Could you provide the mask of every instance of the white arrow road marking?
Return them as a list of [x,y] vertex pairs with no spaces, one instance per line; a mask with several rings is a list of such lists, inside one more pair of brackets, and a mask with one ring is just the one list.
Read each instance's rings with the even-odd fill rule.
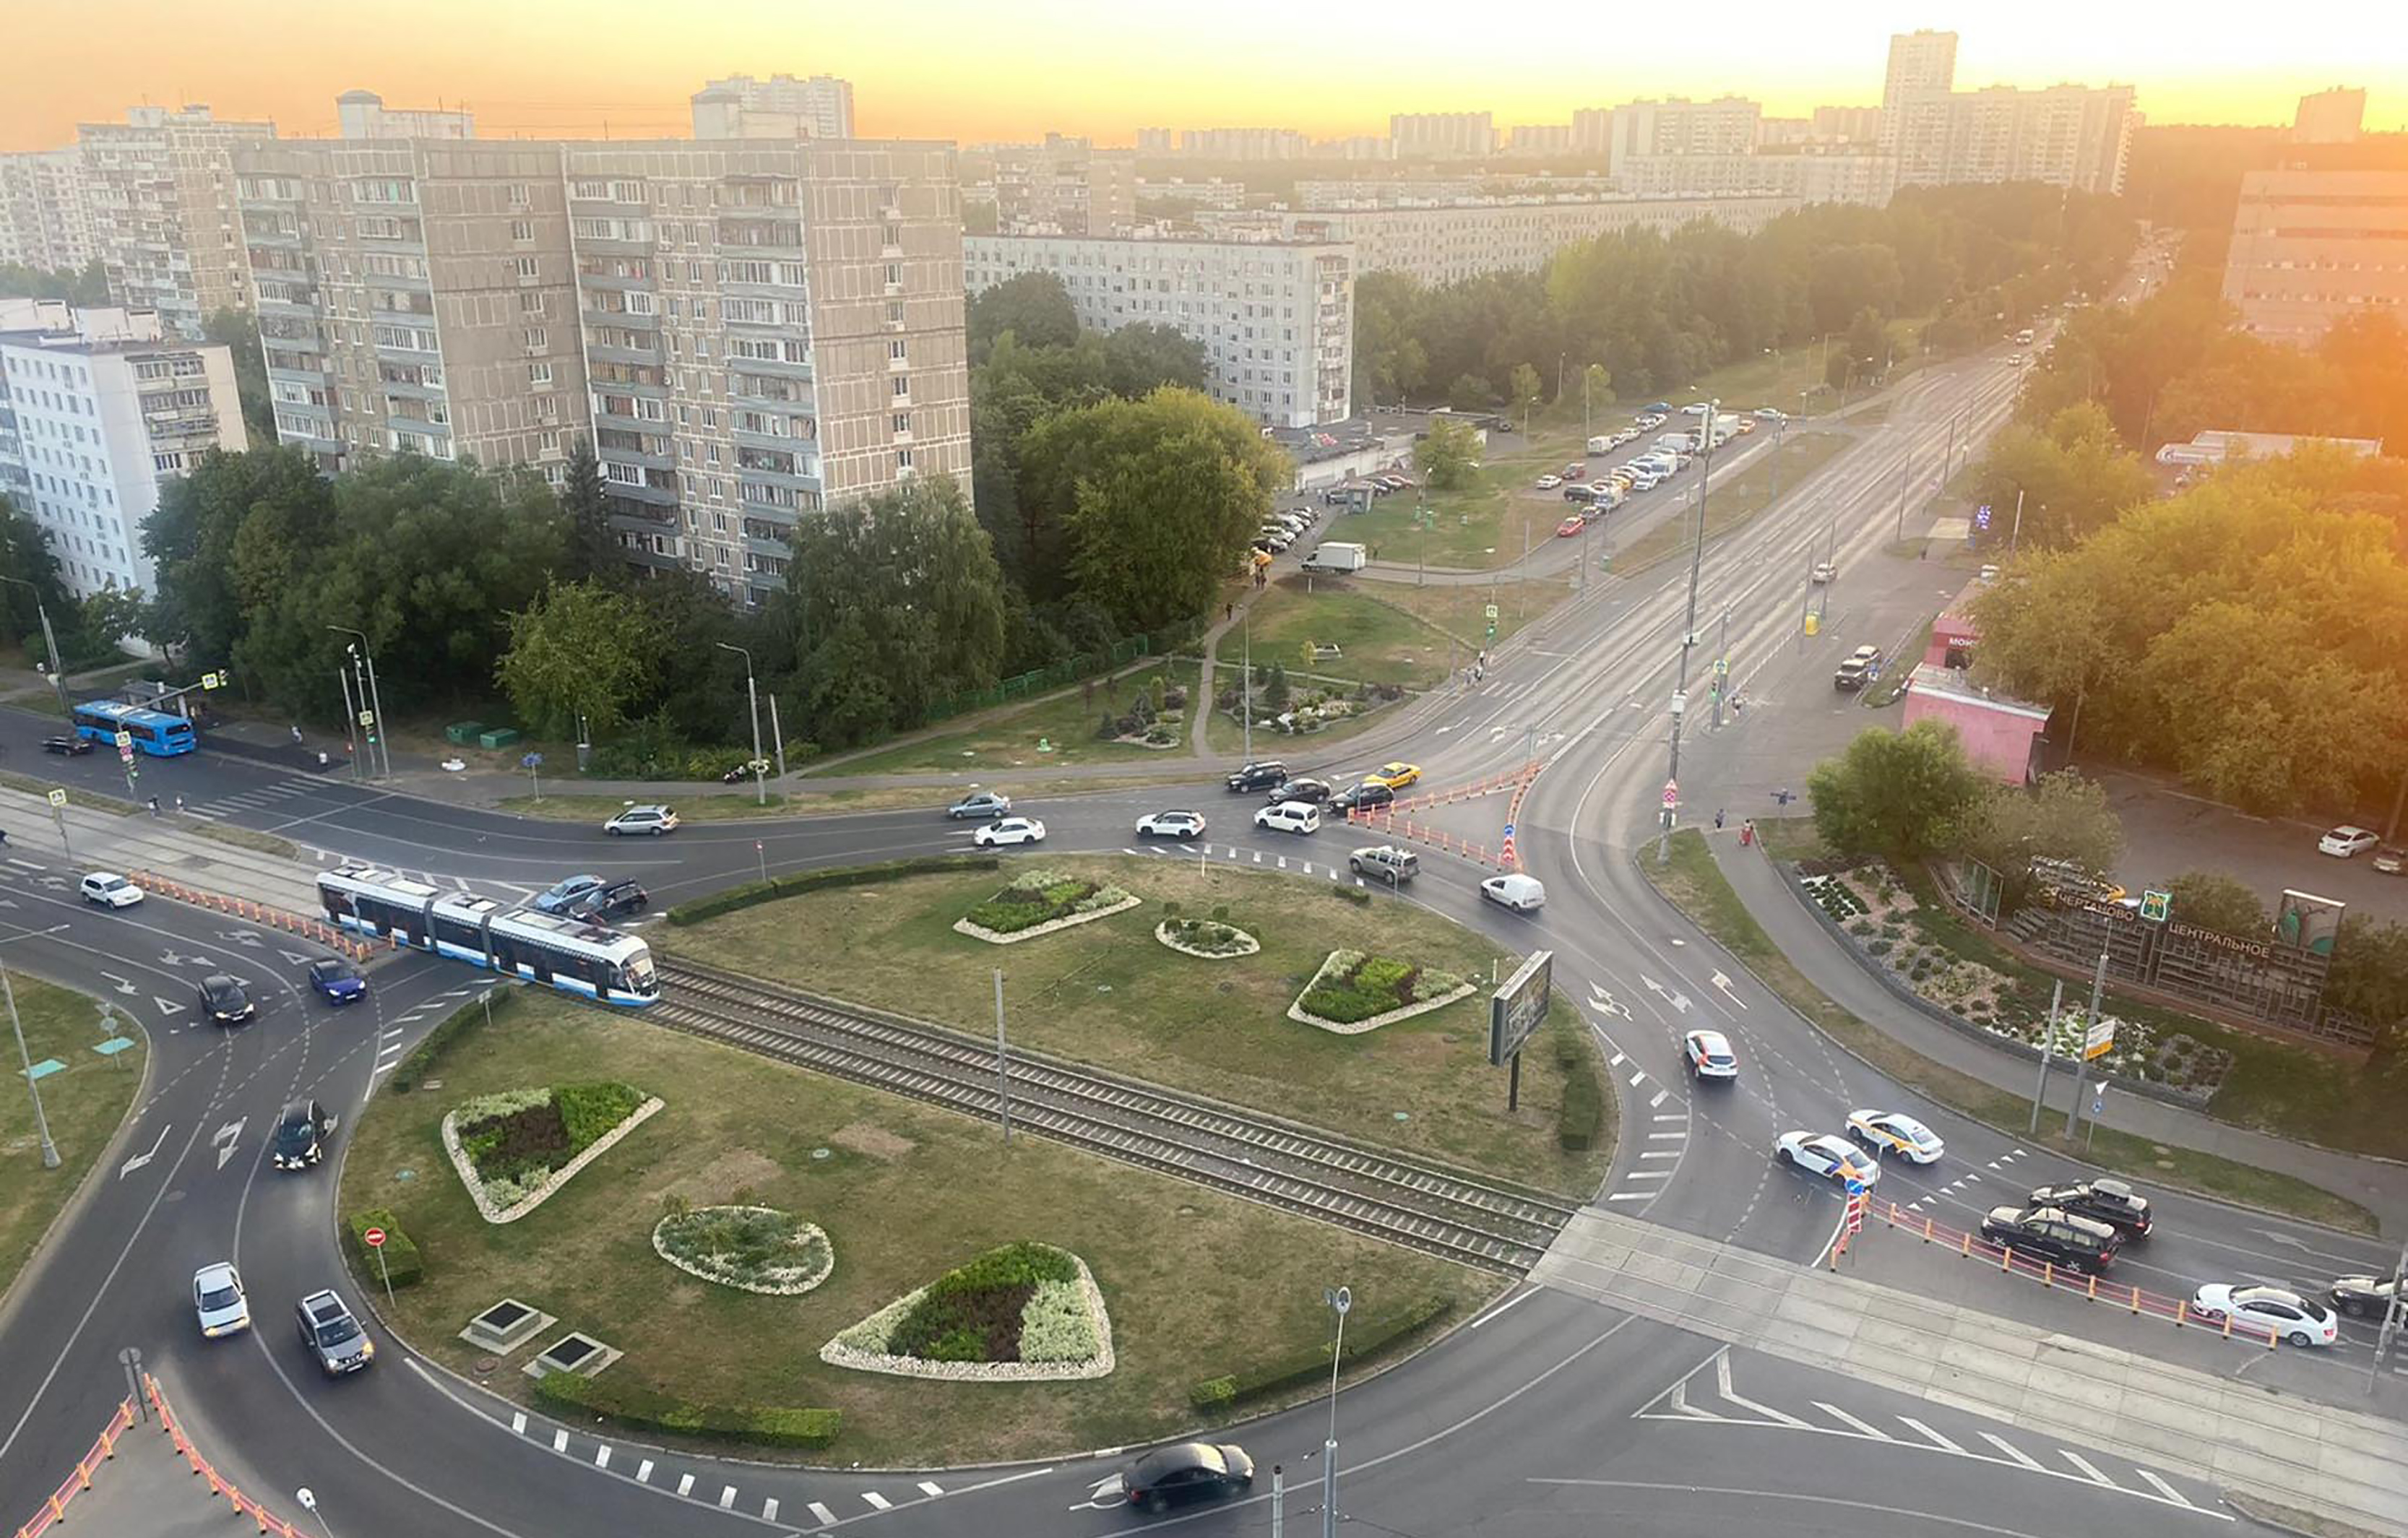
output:
[[1692,1000],[1684,993],[1677,991],[1669,996],[1676,1013],[1685,1014],[1690,1008]]
[[113,983],[115,991],[121,995],[129,996],[135,995],[137,990],[133,983],[113,973],[104,971],[100,974]]
[[145,1166],[154,1158],[169,1129],[169,1126],[164,1126],[151,1149],[144,1153],[130,1157],[121,1165],[120,1179]]
[[222,1171],[238,1149],[240,1137],[248,1118],[238,1118],[235,1123],[222,1125],[210,1140],[217,1148],[217,1168]]
[[1667,996],[1667,989],[1652,978],[1642,974],[1641,980],[1645,987],[1659,996]]
[[161,961],[163,965],[173,968],[184,965],[189,961],[197,962],[207,959],[200,957],[187,958],[172,948],[162,953]]
[[280,949],[280,953],[290,965],[304,966],[314,958],[306,954]]
[[185,1012],[188,1006],[154,995],[153,999],[154,1004],[164,1015],[170,1016]]
[[1728,999],[1743,1010],[1749,1007],[1744,1000],[1739,999],[1733,990],[1731,979],[1722,971],[1717,970],[1713,975],[1711,980],[1713,985],[1724,992]]

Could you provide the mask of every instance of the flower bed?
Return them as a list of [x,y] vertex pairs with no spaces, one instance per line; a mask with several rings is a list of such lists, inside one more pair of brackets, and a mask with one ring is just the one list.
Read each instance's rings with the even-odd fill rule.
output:
[[1868,906],[1844,881],[1825,875],[1802,877],[1800,883],[1816,903],[1836,921],[1844,925],[1868,913]]
[[1204,958],[1229,958],[1256,954],[1262,949],[1259,941],[1251,934],[1218,920],[1172,917],[1160,923],[1154,931],[1159,943],[1185,955]]
[[1091,1272],[1079,1257],[1044,1243],[1022,1243],[996,1247],[893,1302],[828,1341],[819,1355],[831,1365],[892,1374],[967,1381],[1056,1381],[1101,1377],[1113,1370],[1110,1320]]
[[652,1235],[653,1249],[669,1264],[704,1280],[754,1293],[793,1297],[824,1284],[833,1269],[833,1250],[823,1229],[781,1211],[759,1206],[713,1206],[669,1214],[655,1226]]
[[1024,871],[994,896],[977,905],[953,927],[956,931],[996,942],[1008,943],[1100,918],[1139,904],[1140,899],[1121,888],[1040,868]]
[[509,1222],[532,1211],[586,1165],[661,1108],[662,1102],[621,1083],[589,1083],[508,1091],[472,1099],[447,1114],[440,1127],[446,1153],[488,1222]]
[[1358,1034],[1440,1007],[1474,991],[1471,985],[1455,974],[1355,951],[1333,951],[1288,1011],[1289,1018],[1341,1034]]

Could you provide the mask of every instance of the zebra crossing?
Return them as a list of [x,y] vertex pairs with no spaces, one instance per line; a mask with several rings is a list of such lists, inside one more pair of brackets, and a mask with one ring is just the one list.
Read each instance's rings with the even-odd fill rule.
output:
[[227,817],[238,812],[263,812],[275,809],[294,798],[322,788],[323,781],[297,776],[289,777],[245,790],[179,807],[183,815],[211,821]]

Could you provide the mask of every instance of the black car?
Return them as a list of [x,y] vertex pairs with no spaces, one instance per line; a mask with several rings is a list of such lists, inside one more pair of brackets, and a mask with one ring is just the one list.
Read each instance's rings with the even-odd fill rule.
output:
[[2121,1180],[2100,1178],[2086,1182],[2042,1187],[2031,1192],[2025,1205],[2028,1208],[2057,1208],[2071,1215],[2105,1223],[2131,1241],[2148,1236],[2153,1224],[2149,1202]]
[[1236,793],[1257,791],[1281,783],[1287,779],[1287,768],[1282,761],[1253,761],[1227,776],[1226,783],[1229,791]]
[[620,880],[609,883],[576,899],[566,910],[568,916],[591,923],[601,924],[646,910],[649,906],[649,893],[634,880]]
[[2123,1242],[2120,1232],[2102,1221],[2071,1215],[2058,1208],[2047,1207],[2021,1210],[2010,1205],[1992,1209],[1981,1222],[1982,1237],[2022,1256],[2093,1274],[2106,1271]]
[[2397,1278],[2383,1278],[2372,1275],[2355,1275],[2338,1278],[2329,1291],[2329,1301],[2342,1313],[2353,1317],[2382,1317],[2399,1295],[2401,1284]]
[[1367,810],[1390,804],[1396,799],[1396,791],[1383,782],[1373,780],[1344,788],[1330,798],[1327,803],[1328,810],[1340,815],[1352,811]]
[[1253,1459],[1237,1445],[1186,1443],[1156,1450],[1140,1458],[1121,1475],[1123,1492],[1130,1503],[1159,1513],[1172,1503],[1240,1492],[1250,1488],[1254,1471]]
[[1326,781],[1311,778],[1284,780],[1267,792],[1267,801],[1270,804],[1299,802],[1317,805],[1329,800],[1333,788]]
[[93,744],[91,740],[79,736],[53,736],[45,738],[42,745],[45,753],[66,755],[83,755],[93,752]]
[[294,1100],[283,1109],[271,1142],[272,1163],[278,1170],[297,1170],[322,1162],[325,1140],[336,1128],[337,1118],[313,1099]]
[[211,974],[201,981],[196,988],[198,1006],[204,1017],[222,1025],[236,1024],[252,1018],[256,1008],[239,983],[232,977],[222,974]]

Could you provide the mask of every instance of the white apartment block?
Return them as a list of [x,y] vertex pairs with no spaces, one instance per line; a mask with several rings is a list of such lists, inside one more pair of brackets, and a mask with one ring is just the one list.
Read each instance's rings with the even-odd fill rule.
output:
[[1140,205],[1169,201],[1186,203],[1204,209],[1234,210],[1243,207],[1246,192],[1244,183],[1216,177],[1193,180],[1175,177],[1165,180],[1138,180],[1135,189],[1136,202]]
[[2137,121],[2131,87],[2061,85],[2040,90],[1995,87],[1971,92],[1909,93],[1882,111],[1885,141],[1895,146],[1900,185],[2036,181],[2100,194],[2121,193]]
[[108,273],[112,298],[126,309],[153,309],[171,334],[197,340],[206,316],[221,309],[251,308],[230,160],[236,145],[275,137],[271,122],[217,121],[206,105],[174,110],[153,107],[130,108],[126,123],[79,123],[78,132],[94,244]]
[[1497,138],[1490,111],[1440,113],[1396,114],[1390,118],[1390,139],[1395,159],[1482,159],[1495,152]]
[[466,110],[434,109],[394,109],[385,108],[378,93],[354,89],[337,97],[339,137],[350,140],[425,138],[456,140],[475,137],[473,114]]
[[1393,142],[1383,136],[1356,135],[1313,141],[1310,147],[1310,158],[1320,160],[1362,161],[1385,161],[1393,158]]
[[1880,141],[1881,110],[1878,107],[1815,107],[1812,117],[1811,137],[1813,141],[1828,143],[1845,142],[1873,144]]
[[1570,124],[1516,125],[1509,129],[1505,153],[1515,158],[1541,158],[1564,156],[1573,152],[1573,130]]
[[55,271],[81,270],[96,258],[87,203],[80,151],[72,147],[57,150],[0,154],[0,262]]
[[849,80],[824,75],[800,79],[781,73],[763,82],[743,74],[710,82],[691,98],[694,137],[698,139],[746,138],[849,138],[853,137],[853,88]]
[[2304,346],[2316,342],[2332,324],[2354,313],[2383,311],[2408,324],[2408,171],[2286,169],[2246,172],[2243,178],[2223,284],[2223,297],[2240,311],[2243,328],[2263,339]]
[[329,474],[352,467],[361,458],[405,452],[496,466],[531,463],[557,481],[575,438],[585,430],[583,358],[559,150],[552,144],[509,140],[276,139],[246,145],[234,155],[234,180],[280,441],[306,449]]
[[1345,244],[1326,241],[1122,239],[982,236],[965,240],[966,280],[972,295],[1028,271],[1049,271],[1061,278],[1082,326],[1106,333],[1136,323],[1169,326],[1201,345],[1209,370],[1211,394],[1270,426],[1293,428],[1342,420],[1351,414],[1354,258]]
[[1615,180],[1623,191],[1641,197],[1716,196],[1770,194],[1796,198],[1801,204],[1843,203],[1880,207],[1887,205],[1897,186],[1898,158],[1881,153],[1799,153],[1633,156],[1626,159]]
[[982,189],[996,207],[998,228],[1005,233],[1125,234],[1136,223],[1138,193],[1134,151],[1096,149],[1087,138],[1048,134],[1042,142],[981,145],[963,151],[962,169],[966,195]]
[[1179,154],[1183,158],[1222,161],[1268,161],[1303,159],[1311,152],[1308,139],[1299,131],[1273,128],[1216,128],[1181,130]]
[[1495,199],[1435,208],[1412,207],[1279,213],[1278,233],[1289,239],[1351,243],[1357,271],[1401,271],[1433,287],[1493,272],[1539,270],[1561,247],[1635,229],[1653,229],[1667,235],[1693,222],[1710,221],[1746,234],[1800,205],[1796,196],[1765,194],[1728,197],[1594,198],[1573,200]]
[[1677,97],[1657,101],[1636,101],[1612,108],[1607,126],[1609,168],[1618,174],[1627,159],[1637,156],[1739,154],[1752,150],[1757,141],[1762,107],[1755,101],[1727,96],[1702,103]]
[[2363,88],[2334,87],[2299,99],[2290,138],[2293,143],[2355,143],[2360,137],[2367,93]]
[[1882,102],[1882,117],[1876,121],[1881,143],[1885,150],[1896,151],[1902,122],[1897,110],[1911,96],[1947,93],[1954,89],[1957,36],[1956,33],[1923,29],[1911,34],[1894,35],[1890,37]]
[[32,316],[14,307],[1,316],[0,381],[0,488],[49,533],[67,587],[79,597],[109,588],[153,591],[156,572],[141,548],[142,525],[158,504],[161,485],[211,448],[248,448],[228,349],[222,345],[188,345],[166,338],[155,313],[117,309],[74,312],[63,305],[44,304]]
[[952,144],[804,137],[566,144],[563,151],[595,442],[621,537],[642,564],[692,566],[729,595],[753,603],[784,585],[792,526],[823,509],[922,477],[949,476],[968,491],[971,459],[960,191]]

